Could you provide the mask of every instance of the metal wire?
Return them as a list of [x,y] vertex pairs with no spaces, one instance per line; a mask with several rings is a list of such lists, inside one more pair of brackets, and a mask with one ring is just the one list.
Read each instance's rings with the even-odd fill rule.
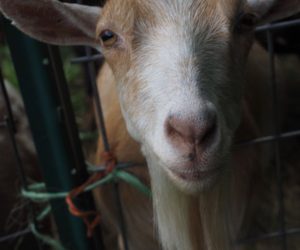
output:
[[[105,151],[110,152],[110,146],[106,130],[104,118],[100,96],[99,91],[96,80],[96,73],[95,68],[93,63],[96,61],[101,59],[102,55],[93,55],[90,47],[84,47],[85,52],[86,56],[83,58],[77,58],[77,62],[78,61],[86,62],[88,65],[88,69],[91,81],[92,90],[97,114],[97,117],[99,125],[102,141]],[[122,207],[122,203],[119,191],[119,187],[118,184],[114,184],[114,189],[116,204],[118,212],[119,220],[119,226],[120,228],[125,250],[129,250],[128,246],[126,230],[125,220],[123,216]],[[80,0],[75,1],[80,4],[83,2]],[[76,61],[76,59],[73,59],[73,62]]]
[[[96,73],[95,68],[93,63],[95,60],[95,58],[90,47],[84,47],[85,53],[86,54],[85,59],[88,64],[88,68],[89,74],[91,78],[91,82],[93,94],[93,98],[94,98],[97,115],[101,136],[103,143],[105,151],[110,151],[110,147],[107,135],[103,114],[102,106],[100,98],[99,90],[96,81]],[[80,0],[76,0],[76,1],[79,5],[83,2]],[[74,61],[83,60],[81,59],[76,58],[72,60]]]
[[[92,55],[91,49],[87,47],[85,47],[86,58],[92,58],[92,61],[88,62],[88,67],[90,76],[92,81],[92,85],[93,95],[96,107],[97,116],[100,129],[101,136],[105,151],[110,151],[110,146],[107,135],[104,119],[102,107],[99,91],[96,81],[96,74],[94,64],[93,66],[94,59]],[[116,184],[115,183],[114,188],[115,200],[119,218],[119,225],[124,245],[125,250],[129,250],[128,246],[126,230],[125,220],[123,216],[123,212],[121,199],[120,194],[118,188],[120,187]]]
[[[70,149],[73,160],[74,165],[74,169],[76,173],[76,180],[78,184],[84,182],[88,178],[88,174],[84,162],[84,158],[79,139],[79,133],[76,124],[74,112],[72,108],[69,96],[68,89],[65,78],[64,74],[63,67],[58,48],[54,46],[48,45],[48,49],[53,70],[55,79],[55,83],[58,91],[61,104],[61,108],[63,112],[63,119],[66,129],[66,133],[68,137]],[[94,203],[91,194],[85,194],[81,196],[82,201],[80,205],[85,208],[91,209],[95,209]],[[102,243],[102,239],[99,237],[93,237],[94,243],[102,249],[105,249]],[[98,225],[95,229],[96,234],[101,235],[99,226]]]
[[[22,187],[24,190],[28,190],[28,184],[22,161],[15,136],[15,135],[17,131],[13,114],[8,94],[4,83],[1,66],[0,67],[0,84],[7,112],[7,117],[5,117],[5,121],[7,130],[9,134],[13,149],[16,161],[16,166],[17,170],[21,183]],[[33,222],[36,227],[38,226],[38,225],[35,219],[35,213],[33,205],[30,201],[27,207],[29,218],[29,220]],[[38,239],[36,239],[37,245],[39,249],[42,249],[41,242],[40,243]]]
[[[242,142],[237,143],[236,147],[248,146],[263,143],[273,143],[275,159],[275,165],[276,171],[278,192],[277,193],[277,197],[279,204],[278,220],[279,224],[279,231],[274,233],[266,234],[255,237],[249,237],[246,239],[238,242],[238,244],[247,244],[264,239],[277,237],[281,237],[281,246],[282,250],[287,250],[287,242],[286,235],[300,233],[300,229],[297,228],[286,230],[285,225],[284,195],[283,193],[282,166],[280,156],[280,140],[285,139],[294,138],[300,135],[300,130],[291,131],[289,132],[281,133],[279,129],[279,120],[278,115],[279,108],[275,70],[274,63],[274,52],[272,34],[271,32],[277,30],[289,27],[294,27],[300,25],[300,20],[293,20],[273,24],[269,24],[261,26],[256,29],[256,32],[267,32],[269,52],[270,70],[270,85],[273,97],[273,113],[274,135],[266,136]],[[71,61],[74,63],[87,63],[102,59],[102,55],[95,55],[91,56],[88,56],[76,58]],[[131,164],[125,164],[125,168],[132,167]],[[121,229],[124,222],[121,216]],[[116,205],[120,210],[121,203]],[[124,238],[125,231],[123,232],[123,240]]]
[[256,28],[256,32],[269,31],[273,31],[281,29],[295,27],[300,25],[300,19],[295,19],[297,20],[284,21],[276,23],[266,24],[267,25],[260,26]]
[[5,236],[0,236],[0,243],[8,241],[15,240],[15,239],[26,235],[31,233],[31,229],[30,228],[26,228],[24,229],[19,231]]
[[[135,167],[146,167],[146,165],[140,164],[131,163],[127,162],[129,163],[119,163],[116,165],[116,169],[121,170],[129,169]],[[97,172],[104,172],[106,170],[105,166],[101,166],[103,165],[99,166],[92,166],[88,167],[88,171],[92,173]]]
[[250,140],[249,140],[242,142],[238,142],[236,145],[236,147],[248,146],[256,144],[271,142],[275,141],[277,140],[294,138],[300,136],[300,130],[296,130],[296,131],[287,132],[285,133],[281,133],[277,135],[272,135],[258,138]]
[[[282,166],[280,156],[280,140],[294,138],[300,135],[300,130],[281,133],[279,129],[278,114],[279,106],[277,92],[276,78],[274,64],[274,52],[272,35],[272,31],[300,25],[300,20],[293,20],[277,23],[264,25],[257,28],[256,32],[267,32],[270,62],[270,81],[273,97],[273,115],[274,133],[275,134],[237,143],[236,147],[255,145],[261,143],[268,143],[272,142],[274,147],[275,163],[276,170],[278,191],[277,198],[279,202],[279,211],[278,215],[279,231],[247,238],[239,241],[238,244],[247,244],[270,238],[281,237],[281,246],[282,250],[287,250],[286,236],[288,235],[300,233],[300,228],[288,229],[285,228],[284,217],[285,219],[284,200],[282,174]],[[98,117],[104,146],[107,151],[110,148],[105,127],[101,103],[96,83],[96,72],[93,63],[102,60],[103,56],[101,54],[93,55],[91,49],[86,47],[85,52],[86,56],[74,58],[71,62],[74,63],[87,63],[89,68],[89,73],[92,80],[93,91],[96,104],[97,115]],[[126,250],[129,250],[128,246],[126,230],[118,184],[116,183],[114,188],[116,200],[116,205],[118,209],[119,217],[119,226],[121,230],[124,243]],[[15,133],[15,127],[12,116],[11,111],[8,111],[9,121],[1,121],[0,126],[7,126],[9,123],[11,127],[11,132]],[[28,228],[11,235],[0,238],[0,242],[11,238],[9,237],[17,237],[29,233]],[[16,156],[24,183],[24,188],[26,188],[26,178],[22,169],[22,163],[20,163],[16,152]],[[129,168],[137,165],[130,163],[118,164],[118,168]],[[1,87],[4,86],[1,74],[0,76]],[[97,170],[104,171],[101,167]]]
[[[286,250],[287,248],[286,230],[285,223],[285,211],[284,204],[283,181],[283,172],[281,159],[280,154],[280,140],[275,140],[273,144],[275,155],[275,163],[277,182],[278,191],[277,195],[279,206],[278,217],[279,229],[280,235],[282,239],[281,244],[282,250]],[[270,84],[272,95],[273,105],[272,103],[273,115],[274,133],[277,138],[280,132],[279,117],[279,107],[278,88],[276,78],[274,56],[274,51],[272,31],[268,29],[267,34],[267,40],[269,56],[269,61],[270,69],[269,67],[270,77]]]
[[71,59],[71,63],[75,64],[82,63],[87,63],[99,61],[100,63],[104,58],[102,54],[95,54],[97,55],[85,56],[79,57]]
[[[274,232],[266,234],[260,235],[253,237],[248,237],[248,238],[237,241],[237,243],[235,244],[239,245],[248,244],[263,240],[270,239],[270,238],[283,237],[283,233],[279,231],[280,232]],[[290,235],[299,234],[300,232],[300,228],[295,228],[297,229],[289,229],[284,232],[284,234],[285,236]]]

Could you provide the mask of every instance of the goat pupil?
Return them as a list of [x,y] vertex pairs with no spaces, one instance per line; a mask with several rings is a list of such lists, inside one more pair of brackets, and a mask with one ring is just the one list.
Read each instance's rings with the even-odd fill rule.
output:
[[110,31],[105,31],[101,34],[101,38],[103,42],[107,41],[113,38],[114,37],[114,33]]
[[236,27],[235,26],[236,31],[240,33],[244,32],[251,31],[255,25],[257,20],[257,18],[254,14],[248,13],[242,13],[238,16],[237,20]]
[[256,19],[255,15],[251,14],[245,14],[242,18],[242,25],[244,25],[250,27],[254,25],[255,25],[255,21]]

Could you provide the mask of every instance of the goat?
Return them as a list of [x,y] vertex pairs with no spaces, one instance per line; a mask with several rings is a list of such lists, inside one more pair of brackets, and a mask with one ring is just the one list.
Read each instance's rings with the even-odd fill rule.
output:
[[[235,239],[247,211],[247,197],[255,171],[261,167],[262,162],[252,162],[264,153],[264,149],[233,151],[232,144],[246,134],[255,136],[264,131],[263,122],[256,121],[253,114],[257,114],[258,121],[263,108],[256,105],[264,102],[260,81],[251,81],[247,75],[248,68],[257,66],[252,60],[255,55],[249,53],[253,40],[253,32],[256,25],[282,18],[298,12],[300,8],[300,0],[172,0],[108,0],[103,8],[92,7],[61,3],[53,0],[1,0],[0,9],[22,31],[44,42],[62,45],[89,45],[99,50],[107,60],[101,75],[107,75],[109,82],[115,82],[121,109],[111,119],[120,119],[118,115],[122,112],[128,132],[140,145],[149,169],[153,198],[154,217],[157,224],[159,238],[163,248],[167,250],[232,249],[232,240]],[[248,96],[255,90],[256,100]],[[251,77],[261,79],[252,73]],[[248,66],[245,65],[249,56]]]

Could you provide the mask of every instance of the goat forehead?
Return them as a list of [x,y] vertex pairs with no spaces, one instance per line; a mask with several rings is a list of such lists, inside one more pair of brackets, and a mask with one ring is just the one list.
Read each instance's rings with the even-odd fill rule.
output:
[[149,1],[146,5],[142,5],[143,11],[137,11],[133,23],[133,45],[145,44],[145,40],[147,41],[156,39],[160,41],[185,40],[189,40],[189,46],[193,46],[194,41],[199,44],[199,42],[207,40],[215,41],[217,37],[226,38],[228,33],[230,25],[230,19],[225,16],[217,1],[197,0],[184,0],[186,1],[177,0],[173,1],[169,0],[159,1]]
[[169,0],[160,1],[151,1],[152,5],[148,7],[147,15],[136,15],[135,18],[133,32],[133,50],[136,47],[148,48],[153,51],[153,49],[161,47],[181,47],[181,51],[189,54],[192,52],[198,51],[201,46],[207,45],[211,46],[207,49],[214,48],[217,46],[223,46],[229,38],[230,21],[223,13],[217,3],[217,1],[208,2],[207,0],[184,0],[186,1],[177,0],[173,1]]
[[[151,0],[147,1],[141,0],[110,0],[104,9],[107,14],[105,19],[109,19],[109,22],[117,22],[121,26],[127,25],[131,26],[136,22],[142,22],[144,26],[155,25],[153,24],[159,25],[163,22],[185,22],[185,24],[190,24],[197,26],[207,22],[212,23],[212,18],[215,22],[216,16],[221,19],[231,18],[231,11],[227,9],[235,9],[236,3],[241,2],[241,0]],[[235,2],[230,4],[231,7],[227,7],[226,1]]]
[[[137,41],[133,50],[133,59],[136,63],[139,74],[139,79],[147,85],[146,90],[152,89],[153,96],[159,96],[163,93],[180,93],[189,104],[193,98],[190,96],[192,92],[194,97],[198,96],[197,87],[201,82],[201,85],[210,82],[218,82],[222,81],[219,72],[224,72],[223,64],[218,63],[224,60],[224,56],[226,52],[229,35],[226,31],[226,25],[216,15],[209,18],[215,18],[214,24],[203,22],[195,27],[194,26],[188,27],[187,21],[181,19],[177,22],[173,20],[167,20],[159,25],[149,26],[147,32],[143,29],[144,23],[141,23],[141,30],[135,37]],[[206,69],[208,65],[212,65],[211,70]]]
[[[178,25],[183,23],[186,25],[192,25],[197,26],[202,24],[200,23],[211,22],[211,19],[217,16],[221,17],[223,13],[220,10],[219,2],[215,0],[155,0],[153,1],[148,1],[147,5],[143,5],[147,9],[147,12],[153,14],[148,16],[155,21],[160,25],[163,22],[174,22]],[[153,20],[150,21],[153,22]]]
[[[143,13],[148,13],[142,15],[136,14],[135,17],[132,37],[132,58],[136,65],[143,65],[144,71],[142,78],[149,79],[152,71],[154,68],[163,70],[163,74],[157,74],[154,78],[171,77],[181,82],[196,82],[201,65],[205,62],[206,65],[215,64],[219,61],[228,47],[227,43],[230,38],[229,29],[229,21],[220,9],[218,1],[198,0],[172,0],[157,0],[153,1],[148,1],[147,4],[141,5],[144,9]],[[184,75],[185,77],[189,76],[191,79],[178,79]],[[152,75],[151,80],[159,82],[158,79],[154,79]],[[215,66],[212,68],[217,68],[222,66]],[[206,75],[210,72],[205,72]]]

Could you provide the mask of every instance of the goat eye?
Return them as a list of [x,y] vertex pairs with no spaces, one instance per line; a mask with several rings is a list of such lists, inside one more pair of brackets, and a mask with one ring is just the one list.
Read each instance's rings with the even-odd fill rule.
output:
[[239,33],[242,33],[252,31],[257,23],[258,19],[258,18],[255,14],[249,13],[242,13],[238,16],[237,21],[235,27],[235,31]]
[[118,40],[118,36],[113,32],[109,30],[105,30],[100,33],[100,38],[104,46],[109,47],[113,46],[117,41]]

